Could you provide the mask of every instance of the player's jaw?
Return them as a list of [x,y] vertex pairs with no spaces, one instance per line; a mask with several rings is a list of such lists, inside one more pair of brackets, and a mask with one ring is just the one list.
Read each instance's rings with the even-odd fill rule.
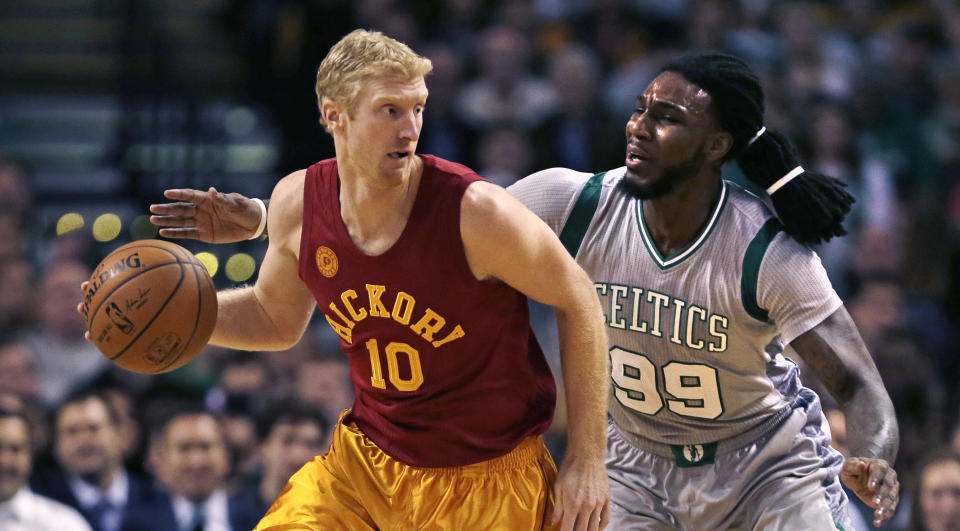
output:
[[627,171],[619,186],[631,196],[641,199],[655,199],[669,194],[682,183],[689,180],[699,173],[704,163],[705,157],[702,150],[698,150],[688,159],[680,162],[664,166],[660,164],[659,159],[639,142],[628,138],[626,157]]

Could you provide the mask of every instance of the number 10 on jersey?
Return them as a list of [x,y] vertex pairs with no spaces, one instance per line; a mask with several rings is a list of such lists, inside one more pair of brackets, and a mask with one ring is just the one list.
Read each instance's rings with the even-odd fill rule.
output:
[[[406,343],[400,342],[390,342],[384,349],[387,360],[388,377],[392,385],[400,391],[415,391],[423,384],[423,376],[419,353],[416,349]],[[383,373],[377,339],[370,339],[365,343],[371,362],[371,386],[381,389],[386,389],[386,382],[383,377]],[[408,361],[411,375],[407,378],[400,376],[398,357],[401,354],[405,355]]]
[[[662,367],[664,387],[666,393],[676,399],[666,398],[667,409],[679,415],[705,419],[717,419],[723,412],[723,408],[716,369],[704,364],[695,364],[672,361]],[[611,367],[611,375],[615,389],[615,395],[619,402],[626,407],[647,415],[655,415],[663,408],[665,396],[660,393],[657,377],[657,368],[647,356],[616,347],[610,349]]]

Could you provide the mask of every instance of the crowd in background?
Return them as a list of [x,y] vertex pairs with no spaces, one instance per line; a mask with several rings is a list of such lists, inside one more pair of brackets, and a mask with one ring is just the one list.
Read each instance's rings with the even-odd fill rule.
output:
[[[312,76],[329,46],[354,27],[374,28],[403,41],[432,60],[435,70],[426,78],[430,94],[418,150],[464,163],[503,187],[537,170],[558,165],[592,173],[624,165],[624,127],[636,99],[664,60],[688,49],[719,49],[744,57],[761,76],[766,95],[766,126],[792,135],[806,166],[842,179],[858,200],[846,223],[850,234],[817,248],[831,279],[858,326],[895,404],[902,438],[896,468],[905,485],[901,508],[889,529],[958,529],[960,525],[960,463],[952,452],[960,453],[960,223],[960,166],[960,6],[952,0],[882,0],[797,1],[775,0],[450,0],[415,4],[390,0],[239,0],[225,3],[209,28],[227,32],[246,65],[246,82],[229,95],[265,110],[280,134],[274,180],[332,154],[332,143],[318,124]],[[138,375],[115,368],[83,336],[85,325],[76,310],[80,285],[106,251],[80,230],[57,237],[30,230],[34,206],[30,167],[6,158],[0,145],[0,412],[22,412],[29,420],[34,490],[73,503],[96,529],[115,531],[129,516],[102,510],[74,480],[80,477],[88,486],[121,474],[168,501],[178,529],[194,529],[192,506],[176,500],[209,500],[217,492],[244,506],[265,509],[291,472],[312,455],[325,451],[328,430],[353,399],[347,364],[325,322],[315,319],[300,344],[285,352],[241,353],[210,347],[186,368],[161,376]],[[557,340],[550,310],[535,304],[532,313],[540,341],[557,367]],[[844,417],[810,374],[804,381],[822,393],[837,448],[844,451]],[[564,423],[562,402],[550,436],[550,448],[562,459]],[[178,443],[179,431],[208,440]],[[724,175],[739,180],[738,169],[730,166]],[[231,514],[246,523],[257,517]]]

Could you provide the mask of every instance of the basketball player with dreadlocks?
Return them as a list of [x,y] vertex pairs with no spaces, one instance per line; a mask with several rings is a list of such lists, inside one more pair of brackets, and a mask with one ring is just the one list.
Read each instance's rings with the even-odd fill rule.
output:
[[[787,137],[763,126],[763,93],[756,76],[742,60],[725,54],[697,53],[674,60],[644,89],[626,126],[626,166],[593,175],[560,168],[544,170],[519,181],[509,190],[548,224],[591,277],[605,310],[612,368],[607,457],[612,496],[611,529],[852,529],[840,480],[875,510],[875,526],[891,518],[898,501],[899,484],[892,466],[899,443],[894,409],[868,352],[810,245],[844,233],[842,221],[853,200],[835,179],[803,170]],[[788,344],[824,383],[846,412],[851,456],[845,461],[831,446],[818,396],[800,384],[797,365],[783,354]],[[721,164],[735,159],[749,180],[767,190],[760,198],[721,178]],[[201,236],[188,220],[176,215],[156,222],[179,228],[165,234]],[[171,196],[191,200],[195,197],[183,192]],[[183,212],[162,207],[154,213]]]

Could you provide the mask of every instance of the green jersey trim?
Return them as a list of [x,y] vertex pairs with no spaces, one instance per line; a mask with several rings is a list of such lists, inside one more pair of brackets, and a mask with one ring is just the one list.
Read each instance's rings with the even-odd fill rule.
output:
[[757,298],[757,289],[759,277],[759,270],[767,249],[774,238],[783,228],[779,221],[774,217],[765,222],[748,246],[744,256],[741,280],[741,295],[744,307],[748,314],[757,319],[764,322],[769,322],[769,312],[759,306]]
[[575,258],[599,204],[603,179],[606,172],[601,172],[590,177],[578,197],[570,214],[560,234],[559,239],[571,256]]
[[679,252],[671,257],[666,259],[662,257],[647,229],[644,218],[641,200],[636,200],[635,208],[638,225],[644,245],[653,260],[662,271],[683,262],[702,246],[716,225],[726,203],[728,195],[728,185],[726,181],[721,181],[722,185],[720,197],[705,227],[697,238],[696,238]]

